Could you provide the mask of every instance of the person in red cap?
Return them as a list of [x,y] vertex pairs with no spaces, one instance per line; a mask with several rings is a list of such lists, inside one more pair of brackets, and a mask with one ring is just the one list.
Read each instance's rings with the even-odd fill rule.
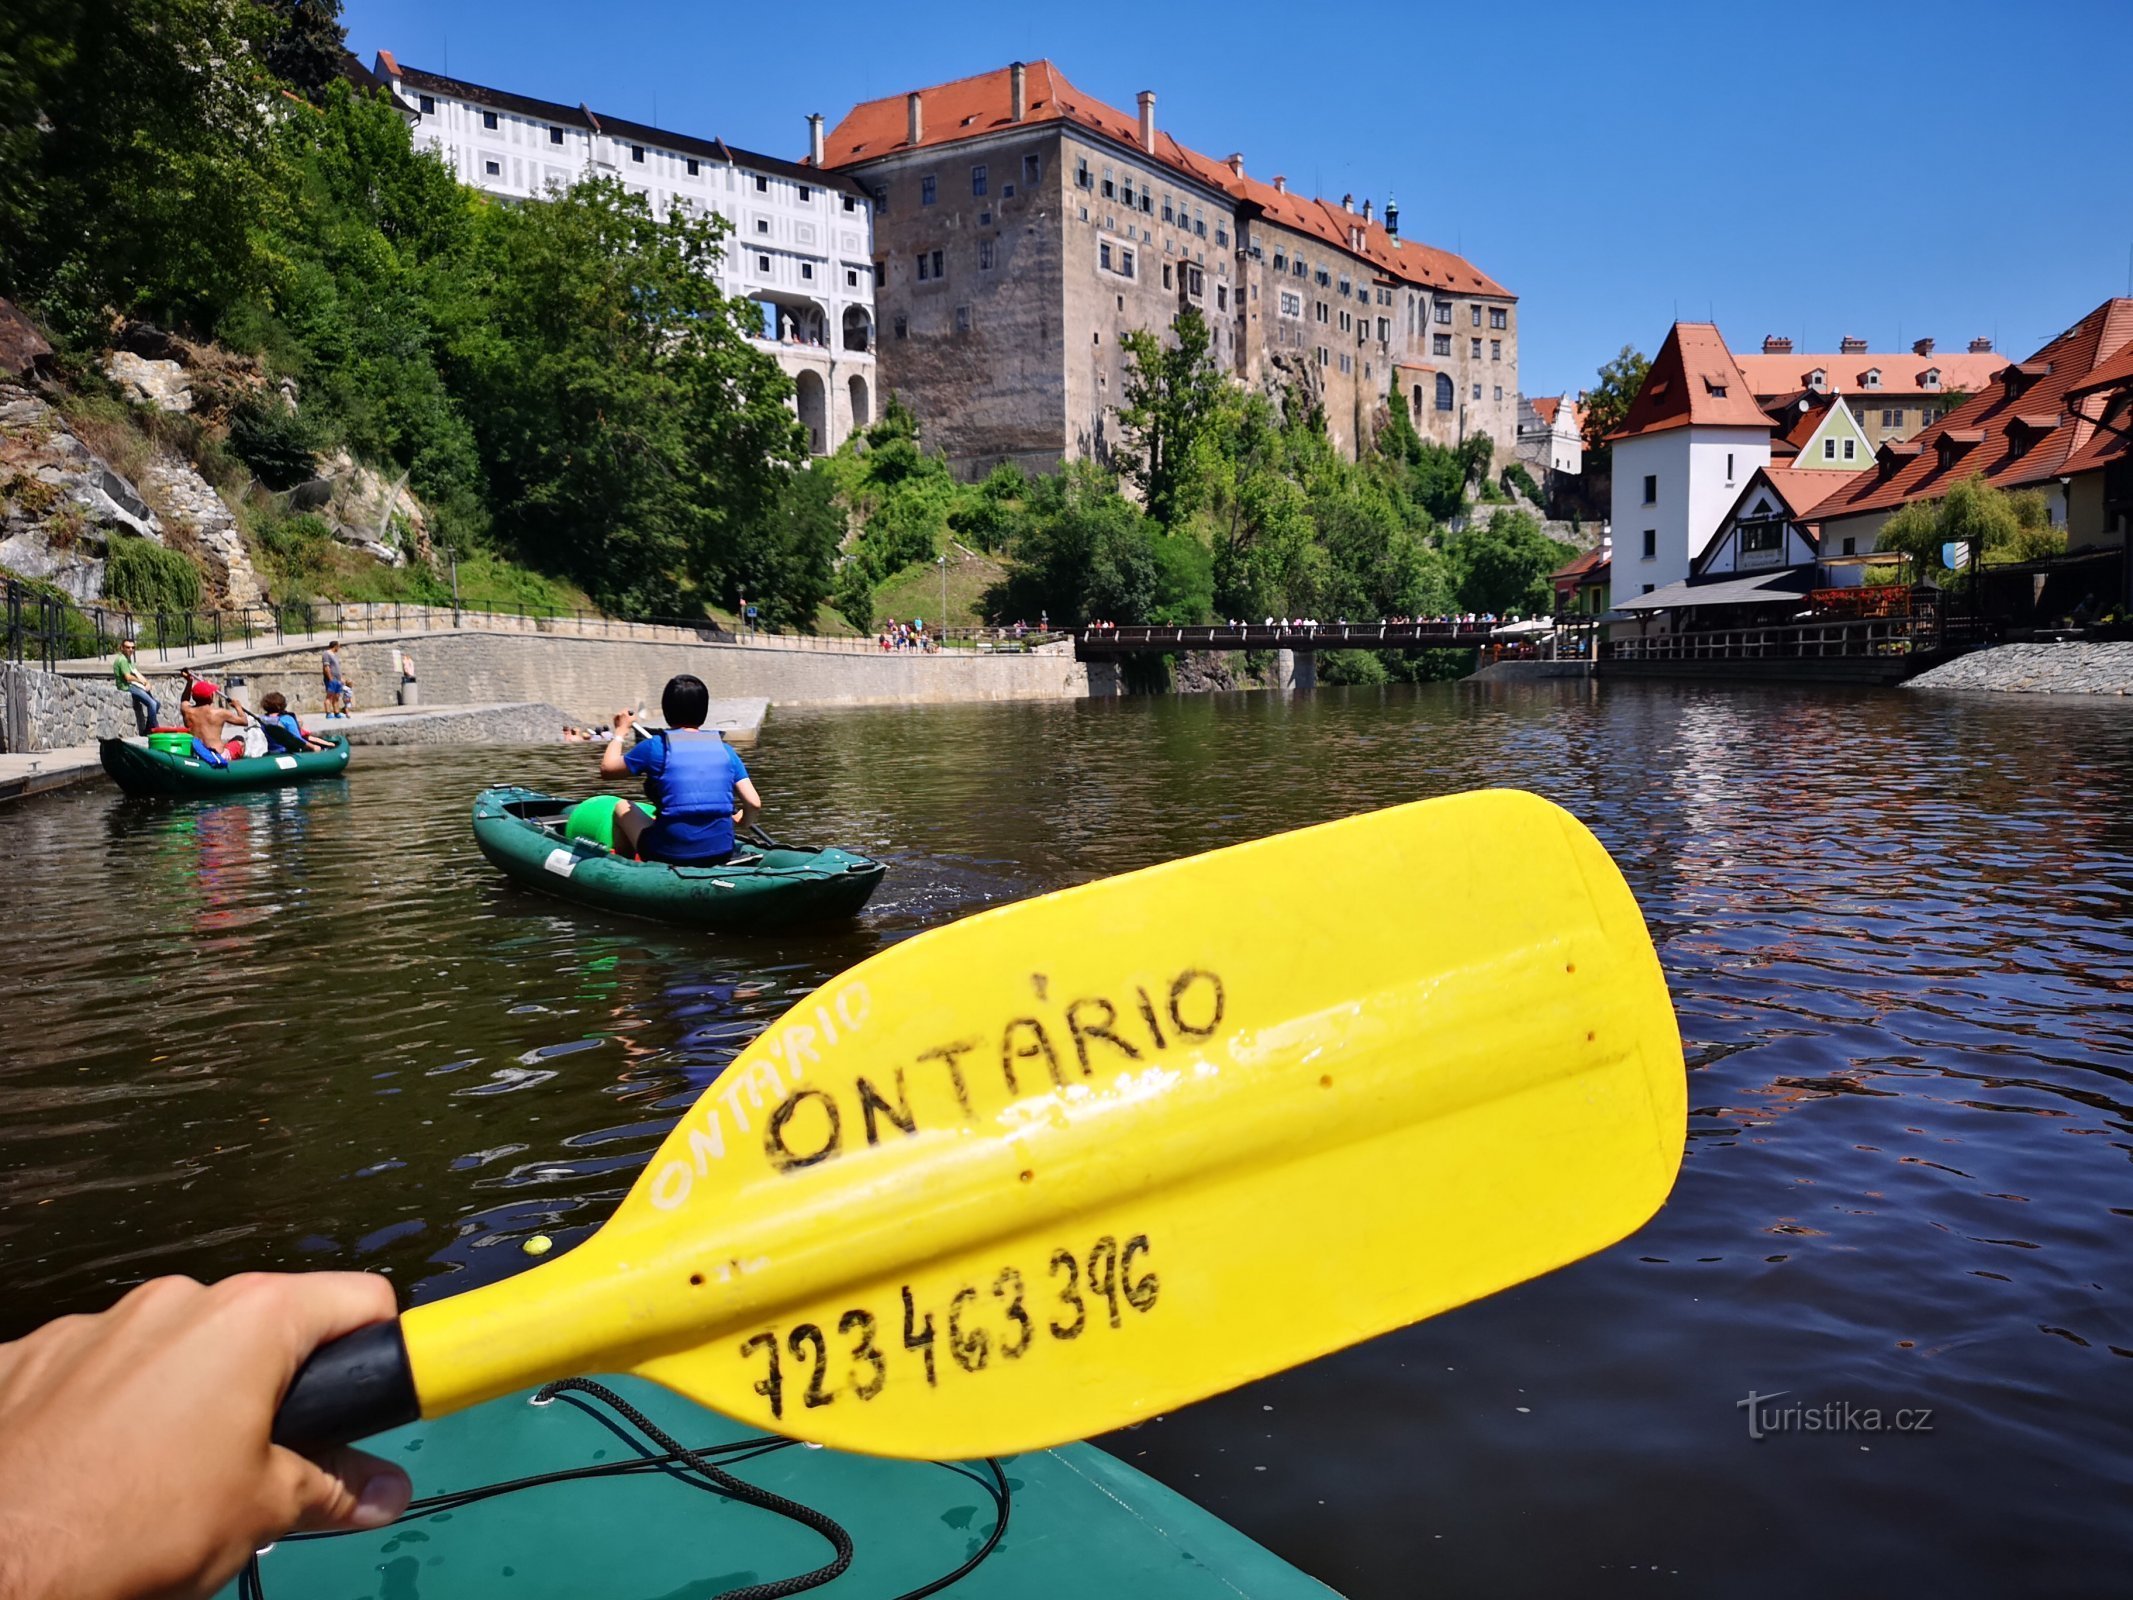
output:
[[[193,737],[193,756],[212,766],[226,766],[229,758],[224,752],[225,741],[235,744],[235,753],[242,753],[242,730],[250,720],[245,713],[214,704],[219,691],[216,685],[206,680],[197,680],[190,685],[183,713],[185,727]],[[229,742],[227,729],[238,729],[238,739]]]

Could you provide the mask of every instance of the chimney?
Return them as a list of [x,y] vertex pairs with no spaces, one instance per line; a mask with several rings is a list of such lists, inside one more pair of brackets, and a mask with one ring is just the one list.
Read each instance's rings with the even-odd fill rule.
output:
[[1020,61],[1011,62],[1009,70],[1011,98],[1010,116],[1013,122],[1020,123],[1025,120],[1027,107],[1026,90],[1026,65]]
[[1869,345],[1866,339],[1846,334],[1840,340],[1840,353],[1846,355],[1863,354],[1867,352]]
[[1344,193],[1342,197],[1342,205],[1344,212],[1351,212],[1353,209],[1353,197],[1352,193]]
[[1969,352],[1978,354],[1991,353],[1993,348],[1993,341],[1987,337],[1980,336],[1972,339],[1968,346]]
[[1240,152],[1230,154],[1225,164],[1235,177],[1242,178],[1245,170],[1244,158]]
[[914,91],[907,95],[907,146],[916,147],[921,144],[923,135],[923,117],[921,97],[920,93]]
[[1273,185],[1277,193],[1287,194],[1286,176],[1277,174],[1273,181]]
[[1366,224],[1373,220],[1373,203],[1367,196],[1364,202],[1362,215]]
[[1156,97],[1153,91],[1143,90],[1138,93],[1137,98],[1139,117],[1139,142],[1144,151],[1153,155],[1155,148],[1155,125],[1154,110]]
[[1928,357],[1932,354],[1935,343],[1934,338],[1926,337],[1914,341],[1913,348],[1914,354],[1920,357]]
[[810,138],[810,160],[812,165],[819,169],[825,164],[824,117],[818,113],[809,115],[807,119]]
[[1398,218],[1399,214],[1396,199],[1389,193],[1385,214],[1384,223],[1387,233],[1397,240],[1398,235]]
[[1790,355],[1793,351],[1793,340],[1788,336],[1772,334],[1765,336],[1762,346],[1762,352],[1767,355]]

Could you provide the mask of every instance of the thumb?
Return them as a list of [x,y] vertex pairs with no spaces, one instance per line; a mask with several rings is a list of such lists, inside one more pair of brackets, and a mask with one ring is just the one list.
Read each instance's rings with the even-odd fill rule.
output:
[[329,1448],[309,1456],[275,1446],[277,1461],[276,1486],[283,1525],[295,1531],[341,1531],[378,1529],[390,1524],[406,1510],[412,1495],[412,1484],[402,1468],[361,1451],[345,1447]]

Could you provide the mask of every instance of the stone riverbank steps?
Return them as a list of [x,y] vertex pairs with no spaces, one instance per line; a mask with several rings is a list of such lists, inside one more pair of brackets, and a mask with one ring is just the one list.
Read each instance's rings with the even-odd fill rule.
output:
[[586,1371],[633,1371],[755,1427],[871,1455],[954,1460],[1032,1450],[1128,1424],[1494,1292],[1619,1241],[1669,1194],[1684,1148],[1686,1087],[1679,1035],[1652,942],[1627,884],[1594,836],[1566,812],[1528,793],[1488,791],[1402,806],[1213,852],[989,911],[892,946],[829,982],[764,1030],[674,1128],[607,1226],[573,1250],[507,1280],[421,1306],[317,1351],[294,1382],[275,1426],[285,1443],[335,1443]]

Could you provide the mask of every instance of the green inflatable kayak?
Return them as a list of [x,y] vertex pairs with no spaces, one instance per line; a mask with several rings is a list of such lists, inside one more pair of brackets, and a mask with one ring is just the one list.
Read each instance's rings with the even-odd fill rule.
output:
[[[270,1548],[222,1600],[410,1600],[418,1595],[468,1600],[714,1600],[741,1590],[802,1593],[780,1581],[818,1577],[804,1592],[821,1600],[891,1600],[931,1593],[966,1600],[1331,1600],[1338,1597],[1202,1509],[1085,1443],[991,1462],[941,1464],[858,1457],[770,1438],[641,1380],[617,1377],[558,1393],[522,1394],[379,1436],[365,1446],[410,1471],[418,1500],[399,1524],[374,1533],[286,1539]],[[705,1477],[700,1462],[742,1481],[737,1487]],[[696,1461],[674,1458],[668,1445],[687,1446]]]
[[864,856],[831,847],[768,845],[762,848],[746,846],[730,861],[716,866],[676,866],[621,857],[593,839],[569,836],[565,829],[575,803],[518,787],[497,787],[477,795],[471,818],[477,843],[488,860],[519,884],[599,909],[724,931],[753,931],[851,917],[863,907],[883,877],[885,866]]
[[100,741],[100,758],[105,771],[127,794],[184,798],[266,787],[342,775],[350,761],[350,748],[344,735],[329,750],[234,759],[221,766],[210,765],[191,755],[151,749],[146,743],[132,739],[108,738]]

